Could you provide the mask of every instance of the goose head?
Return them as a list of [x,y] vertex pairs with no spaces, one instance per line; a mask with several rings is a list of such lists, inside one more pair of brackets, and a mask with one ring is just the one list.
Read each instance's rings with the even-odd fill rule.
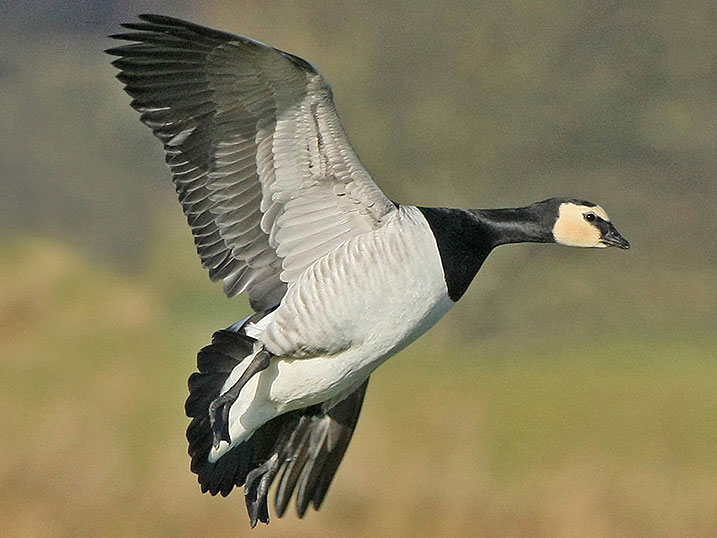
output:
[[612,223],[605,210],[599,205],[584,201],[569,199],[551,199],[549,204],[557,209],[552,229],[552,236],[555,243],[570,246],[590,248],[604,248],[612,246],[627,250],[630,244],[618,231]]
[[499,209],[483,209],[469,210],[485,232],[477,237],[481,245],[489,245],[489,250],[498,245],[527,242],[554,243],[570,246],[590,248],[603,248],[614,246],[623,249],[629,249],[629,243],[617,230],[602,207],[591,202],[568,198],[549,198],[526,207]]

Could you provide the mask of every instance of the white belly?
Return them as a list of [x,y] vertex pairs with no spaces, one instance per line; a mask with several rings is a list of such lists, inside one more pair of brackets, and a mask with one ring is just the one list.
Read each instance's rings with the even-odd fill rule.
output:
[[[259,339],[275,356],[270,367],[247,383],[230,412],[230,433],[233,445],[243,440],[266,421],[283,412],[319,403],[340,395],[347,394],[361,383],[385,360],[409,344],[437,322],[455,304],[449,299],[437,246],[427,223],[417,208],[401,207],[392,220],[379,230],[355,237],[312,266],[295,282],[290,285],[280,307],[274,312]],[[243,361],[225,383],[225,390],[234,383],[249,362]],[[214,457],[219,457],[230,445],[223,442]]]

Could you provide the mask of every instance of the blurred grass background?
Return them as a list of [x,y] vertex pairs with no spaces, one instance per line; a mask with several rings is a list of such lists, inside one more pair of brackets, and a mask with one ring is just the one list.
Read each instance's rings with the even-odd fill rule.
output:
[[103,50],[113,44],[105,36],[141,12],[160,12],[248,35],[310,59],[332,84],[341,116],[362,160],[390,197],[411,204],[481,207],[515,206],[552,196],[575,196],[602,203],[634,248],[626,253],[524,245],[495,251],[462,302],[428,335],[382,367],[373,377],[357,432],[322,510],[300,521],[292,514],[252,533],[265,536],[713,537],[717,535],[717,403],[716,323],[717,15],[712,2],[566,2],[436,3],[218,1],[205,8],[191,2],[38,0],[31,14],[23,3],[0,2],[0,227],[3,243],[0,266],[0,535],[16,537],[135,536],[149,537],[242,536],[250,534],[241,492],[222,500],[201,495],[185,453],[183,404],[196,353],[216,330],[247,314],[244,299],[228,301],[201,269],[169,179],[160,146],[132,112]]

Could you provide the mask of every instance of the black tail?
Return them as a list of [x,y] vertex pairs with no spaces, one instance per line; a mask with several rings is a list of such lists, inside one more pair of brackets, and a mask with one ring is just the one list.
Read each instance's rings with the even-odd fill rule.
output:
[[240,333],[224,330],[214,333],[212,343],[199,352],[197,360],[198,371],[189,377],[190,394],[185,405],[186,413],[192,420],[187,430],[192,471],[197,474],[203,492],[227,496],[235,486],[245,485],[245,498],[252,526],[259,521],[269,523],[267,490],[283,466],[283,471],[277,487],[275,502],[278,517],[283,515],[295,489],[298,515],[303,517],[310,502],[318,510],[347,448],[359,416],[368,380],[345,399],[335,404],[328,402],[289,412],[270,420],[260,428],[246,441],[235,447],[214,463],[207,461],[212,444],[212,434],[208,414],[209,404],[218,396],[225,381],[235,366],[253,352],[254,339]]

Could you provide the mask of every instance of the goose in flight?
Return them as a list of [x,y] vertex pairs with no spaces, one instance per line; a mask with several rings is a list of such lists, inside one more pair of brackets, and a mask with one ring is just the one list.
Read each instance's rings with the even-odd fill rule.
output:
[[197,371],[190,377],[186,413],[192,419],[187,431],[192,469],[205,493],[228,495],[235,486],[243,486],[251,525],[269,521],[268,490],[276,478],[275,512],[282,517],[293,495],[301,517],[311,503],[318,510],[353,434],[371,372],[430,328],[460,299],[492,249],[500,245],[525,242],[552,243],[581,247],[629,247],[600,206],[576,199],[552,198],[524,207],[505,209],[456,209],[403,205],[388,199],[375,184],[350,145],[337,114],[329,84],[307,60],[250,39],[165,16],[140,15],[140,21],[122,25],[129,31],[111,37],[132,42],[109,50],[133,106],[164,147],[178,197],[192,231],[198,253],[212,280],[221,282],[228,298],[246,291],[254,314],[214,334],[212,342],[198,353]]

